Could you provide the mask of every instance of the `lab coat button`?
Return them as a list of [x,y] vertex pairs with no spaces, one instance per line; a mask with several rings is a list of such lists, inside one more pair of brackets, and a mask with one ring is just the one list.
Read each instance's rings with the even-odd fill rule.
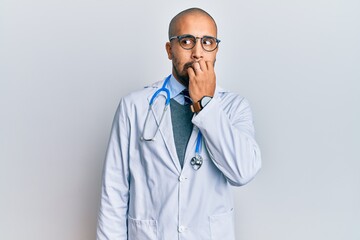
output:
[[177,179],[181,182],[182,182],[186,180],[186,177],[182,176],[181,176]]
[[181,233],[185,231],[186,229],[186,227],[184,226],[179,226],[178,229],[179,233]]

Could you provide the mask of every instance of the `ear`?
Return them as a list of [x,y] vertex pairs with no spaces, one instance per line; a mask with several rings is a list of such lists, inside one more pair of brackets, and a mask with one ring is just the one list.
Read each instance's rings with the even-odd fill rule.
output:
[[169,61],[170,60],[172,60],[173,56],[172,57],[171,47],[171,43],[169,42],[167,42],[165,46]]

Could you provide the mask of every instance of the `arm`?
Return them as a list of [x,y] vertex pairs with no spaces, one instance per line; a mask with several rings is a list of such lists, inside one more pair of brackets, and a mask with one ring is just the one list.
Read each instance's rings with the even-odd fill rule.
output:
[[128,210],[129,188],[128,152],[128,123],[125,118],[123,101],[121,101],[115,115],[113,123],[104,166],[102,183],[100,208],[98,217],[97,236],[97,240],[127,240],[127,216]]
[[[245,99],[233,94],[226,94],[223,96],[214,97],[205,108],[200,111],[193,119],[193,124],[197,126],[203,135],[206,146],[211,158],[216,166],[224,175],[232,185],[240,186],[245,184],[253,178],[261,167],[261,158],[259,148],[254,138],[254,130],[251,110],[249,104]],[[199,60],[201,61],[193,63],[192,67],[187,69],[189,76],[189,90],[191,98],[195,102],[199,101],[203,96],[214,96],[216,82],[216,78],[214,68],[214,63],[209,61]]]
[[234,94],[220,102],[220,98],[214,97],[206,107],[199,112],[193,119],[193,123],[199,128],[203,135],[206,146],[211,158],[216,166],[224,175],[232,185],[240,186],[245,184],[253,178],[261,167],[261,156],[259,148],[254,138],[254,130],[251,110],[247,100]]

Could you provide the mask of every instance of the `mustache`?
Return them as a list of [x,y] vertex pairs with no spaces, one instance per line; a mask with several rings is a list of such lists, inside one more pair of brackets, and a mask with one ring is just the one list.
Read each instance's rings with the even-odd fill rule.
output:
[[192,62],[187,62],[185,65],[184,63],[184,68],[186,71],[189,67],[193,67],[191,66],[196,62],[194,61]]
[[[192,65],[196,62],[198,61],[191,61],[193,62],[188,62],[184,64],[184,70],[186,70],[190,67],[192,67]],[[215,66],[216,58],[213,63],[213,66]]]

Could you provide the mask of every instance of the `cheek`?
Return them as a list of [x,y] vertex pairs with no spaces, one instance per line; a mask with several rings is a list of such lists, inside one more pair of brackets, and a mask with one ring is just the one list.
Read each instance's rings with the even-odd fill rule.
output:
[[179,63],[186,63],[186,62],[190,61],[191,57],[191,56],[190,52],[186,52],[182,50],[180,51],[174,51],[172,52],[173,58],[174,59]]
[[182,65],[183,64],[183,60],[181,59],[184,59],[180,56],[178,55],[180,54],[173,54],[173,63],[176,65]]

